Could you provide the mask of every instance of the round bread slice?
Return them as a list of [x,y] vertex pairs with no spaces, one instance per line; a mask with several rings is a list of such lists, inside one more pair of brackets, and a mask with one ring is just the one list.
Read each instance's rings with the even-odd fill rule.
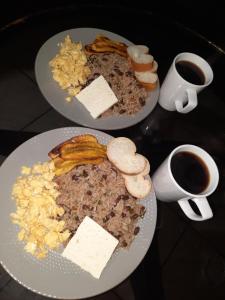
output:
[[141,54],[147,54],[149,52],[149,48],[147,46],[143,45],[131,45],[127,47],[127,52],[128,54],[131,58],[139,56]]
[[157,61],[154,60],[153,62],[153,66],[151,70],[152,73],[156,73],[158,69],[158,65]]
[[144,170],[140,173],[140,175],[145,176],[149,175],[150,171],[150,164],[148,160],[148,159],[141,155],[144,159],[145,159],[146,163]]
[[125,185],[129,193],[133,196],[137,198],[141,199],[147,196],[151,190],[151,180],[148,178],[144,178],[144,176],[139,174],[140,175],[129,176],[125,175],[123,176],[125,180]]
[[133,70],[138,72],[149,71],[153,68],[153,63],[154,59],[152,55],[148,54],[148,47],[143,45],[132,45],[127,48],[127,50],[130,60]]
[[148,71],[144,72],[135,72],[135,75],[137,79],[146,89],[150,91],[156,88],[158,79],[158,75],[155,73],[150,72],[152,71]]
[[131,176],[130,177],[138,175],[142,175],[144,177],[148,175],[149,175],[150,171],[150,164],[147,158],[146,158],[142,155],[140,154],[136,154],[140,156],[141,156],[145,159],[146,163],[144,170],[138,174],[134,175],[130,175],[122,173],[121,174],[123,178],[127,177]]
[[141,173],[144,169],[146,165],[146,163],[145,159],[142,155],[138,154],[136,154],[136,147],[134,143],[129,139],[125,137],[121,137],[111,140],[107,146],[107,155],[109,160],[122,172],[126,174],[137,174]]
[[151,67],[154,59],[152,55],[148,54],[141,54],[138,56],[134,56],[130,58],[135,62],[133,63],[140,64],[151,64]]
[[157,74],[150,72],[152,71],[149,71],[145,72],[135,72],[135,75],[138,81],[140,81],[142,83],[155,83],[158,79],[158,78]]

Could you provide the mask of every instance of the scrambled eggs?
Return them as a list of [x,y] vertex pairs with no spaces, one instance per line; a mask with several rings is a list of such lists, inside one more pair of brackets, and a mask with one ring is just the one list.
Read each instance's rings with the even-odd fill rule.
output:
[[71,101],[71,96],[78,94],[84,84],[86,83],[87,79],[91,72],[89,68],[86,64],[87,64],[87,59],[85,54],[82,49],[82,45],[80,42],[76,43],[72,43],[70,36],[67,35],[64,42],[60,44],[60,49],[59,53],[48,63],[52,69],[53,76],[54,80],[58,82],[58,83],[62,89],[66,89],[68,91],[69,97],[65,97],[67,101]]
[[13,187],[12,195],[16,202],[17,208],[16,212],[11,214],[13,223],[20,225],[20,231],[18,235],[18,239],[26,242],[25,250],[38,258],[44,258],[46,255],[49,249],[54,249],[69,238],[70,232],[64,229],[65,221],[57,221],[56,217],[64,214],[63,208],[58,206],[55,201],[59,193],[56,188],[57,184],[53,182],[54,174],[54,162],[46,162],[44,163],[35,164],[31,169],[23,165],[21,172],[22,176],[19,177]]

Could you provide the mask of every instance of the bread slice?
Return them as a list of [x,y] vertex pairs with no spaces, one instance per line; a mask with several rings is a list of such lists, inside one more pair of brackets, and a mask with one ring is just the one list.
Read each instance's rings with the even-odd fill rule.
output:
[[144,157],[140,154],[136,154],[136,147],[134,143],[129,139],[125,137],[118,137],[120,138],[115,138],[110,141],[107,146],[107,154],[108,158],[122,173],[129,174],[137,174],[141,173],[144,169],[146,165],[146,161]]
[[148,178],[144,178],[144,176],[140,174],[132,176],[126,175],[123,176],[125,180],[125,185],[129,193],[133,196],[137,198],[141,199],[147,196],[151,190],[151,180]]
[[157,61],[154,60],[153,63],[152,69],[150,70],[152,73],[156,73],[158,69],[158,65]]
[[154,59],[152,55],[148,54],[148,47],[147,47],[143,45],[135,45],[133,46],[129,46],[127,50],[130,60],[133,70],[136,71],[140,72],[147,71],[151,70],[153,67],[153,63]]
[[133,58],[131,57],[136,57],[140,55],[141,54],[147,54],[149,52],[149,48],[147,46],[143,45],[132,45],[128,47],[127,48],[127,52],[129,56],[129,57]]
[[150,64],[152,65],[154,59],[152,55],[148,54],[142,54],[138,56],[136,56],[138,57],[134,56],[130,58],[137,64],[144,64],[142,65]]
[[145,176],[149,175],[150,169],[150,164],[148,160],[144,156],[140,155],[141,156],[145,159],[146,163],[146,165],[143,171],[140,173],[136,175],[131,175],[123,174],[122,172],[122,175],[125,180],[125,185],[127,189],[130,194],[137,198],[143,198],[147,196],[151,189],[151,182],[149,178],[145,178]]
[[148,90],[152,90],[156,88],[157,83],[158,79],[158,75],[155,73],[150,72],[152,71],[148,71],[146,72],[135,72],[135,75],[138,81]]
[[75,136],[59,144],[52,149],[48,154],[49,157],[53,159],[59,156],[60,152],[60,150],[62,147],[63,146],[70,143],[74,143],[81,142],[85,140],[86,142],[86,140],[90,141],[95,142],[97,143],[98,141],[96,137],[90,134],[85,134],[81,135]]
[[148,159],[141,155],[145,160],[146,161],[146,165],[144,169],[140,174],[140,175],[145,176],[149,175],[150,171],[150,164],[148,160]]
[[156,83],[158,79],[158,78],[157,74],[153,73],[149,71],[145,72],[135,72],[135,75],[138,81],[140,81],[142,83]]

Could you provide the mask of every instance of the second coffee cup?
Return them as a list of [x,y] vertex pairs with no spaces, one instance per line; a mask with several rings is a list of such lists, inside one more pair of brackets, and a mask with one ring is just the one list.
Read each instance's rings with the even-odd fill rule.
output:
[[197,95],[200,91],[207,87],[213,80],[213,72],[209,64],[201,57],[193,53],[184,52],[179,54],[175,57],[171,66],[167,74],[160,90],[159,103],[164,109],[171,111],[177,111],[181,113],[187,113],[194,109],[198,105]]

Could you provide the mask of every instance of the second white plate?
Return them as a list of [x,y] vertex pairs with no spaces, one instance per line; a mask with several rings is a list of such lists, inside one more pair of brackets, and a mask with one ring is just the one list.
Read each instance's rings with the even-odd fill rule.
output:
[[74,99],[69,103],[65,100],[67,93],[59,87],[58,83],[53,79],[50,67],[49,66],[49,61],[58,53],[59,49],[58,44],[64,41],[66,35],[70,35],[73,41],[81,41],[83,45],[90,43],[94,40],[97,34],[101,34],[113,39],[126,43],[127,45],[131,45],[133,43],[120,35],[101,29],[93,28],[75,28],[58,33],[46,41],[40,49],[37,55],[35,63],[35,74],[38,85],[43,95],[52,107],[65,117],[78,124],[93,128],[107,130],[112,130],[126,128],[136,124],[149,115],[156,105],[159,97],[159,84],[156,89],[150,93],[145,105],[139,112],[134,115],[128,116],[123,115],[117,116],[113,116],[105,118],[93,119],[83,105],[76,99]]
[[17,239],[17,234],[19,229],[17,225],[13,224],[10,218],[10,214],[16,210],[15,203],[11,197],[12,187],[16,179],[20,174],[20,170],[23,165],[30,166],[40,161],[47,161],[48,157],[47,153],[56,145],[65,140],[77,135],[88,133],[95,135],[98,139],[100,143],[107,144],[112,137],[102,132],[86,128],[74,127],[70,127],[52,130],[38,135],[27,141],[16,149],[4,162],[0,168],[1,203],[0,214],[0,261],[4,267],[15,280],[33,291],[46,296],[64,299],[78,299],[90,297],[104,292],[116,286],[131,274],[143,259],[151,243],[155,230],[157,211],[155,194],[153,190],[141,203],[146,207],[146,213],[139,223],[140,231],[133,241],[129,250],[118,249],[112,256],[101,276],[99,281],[86,272],[81,270],[78,266],[63,258],[59,252],[51,251],[45,259],[39,260],[23,250],[24,244]]

